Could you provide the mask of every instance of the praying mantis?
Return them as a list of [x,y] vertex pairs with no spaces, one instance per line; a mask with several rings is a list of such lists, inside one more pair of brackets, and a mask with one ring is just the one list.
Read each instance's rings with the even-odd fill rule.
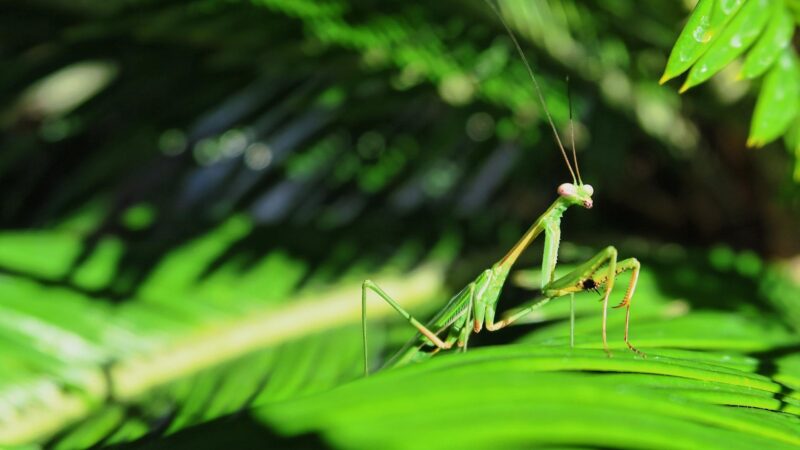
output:
[[[418,330],[417,335],[387,362],[384,368],[394,367],[429,358],[440,351],[451,349],[454,345],[465,352],[471,333],[483,330],[494,331],[504,328],[555,298],[571,295],[570,320],[570,345],[574,347],[574,293],[588,290],[597,291],[603,287],[602,310],[602,343],[607,356],[611,356],[607,341],[607,319],[609,298],[613,289],[615,278],[623,272],[632,271],[627,290],[622,300],[615,308],[626,308],[624,340],[629,349],[644,358],[643,353],[631,344],[629,336],[630,308],[640,270],[640,263],[635,257],[619,261],[616,247],[608,246],[564,276],[556,279],[555,273],[561,233],[560,224],[564,212],[572,206],[580,206],[586,209],[592,209],[594,189],[590,184],[584,184],[579,171],[570,109],[570,131],[574,170],[555,126],[534,73],[518,41],[497,8],[490,0],[486,0],[505,28],[524,63],[573,182],[561,184],[557,189],[558,197],[530,227],[504,257],[483,272],[447,302],[443,308],[426,324],[421,323],[387,293],[371,280],[365,280],[362,285],[362,332],[364,356],[364,374],[369,375],[366,322],[367,292],[372,291],[385,301]],[[496,313],[501,291],[512,267],[520,255],[541,233],[544,233],[544,248],[541,272],[541,297],[508,311],[496,321]],[[440,337],[446,331],[446,336]]]

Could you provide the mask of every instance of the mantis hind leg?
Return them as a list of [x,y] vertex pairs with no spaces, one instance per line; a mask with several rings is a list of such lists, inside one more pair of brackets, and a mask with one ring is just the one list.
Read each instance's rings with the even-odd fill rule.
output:
[[[601,285],[599,273],[616,274],[617,262],[617,251],[614,247],[610,246],[602,250],[568,274],[549,283],[543,288],[543,292],[546,297],[553,298],[586,290],[595,290]],[[613,287],[615,276],[604,276],[605,290],[603,298],[602,325],[602,338],[604,350],[610,355],[607,343],[607,320],[608,300]]]
[[366,309],[367,291],[371,290],[388,303],[434,345],[440,349],[448,349],[453,346],[453,342],[446,342],[441,340],[436,334],[426,327],[404,309],[382,289],[376,284],[370,280],[365,280],[362,285],[362,333],[364,356],[364,371],[365,375],[369,375],[366,323]]
[[613,283],[617,276],[626,271],[631,271],[631,277],[625,294],[621,302],[612,308],[626,308],[626,312],[624,332],[624,341],[630,350],[642,356],[647,356],[631,344],[629,337],[630,309],[631,301],[635,291],[641,266],[639,261],[635,258],[630,258],[622,261],[616,262],[596,272],[587,279],[582,281],[584,285],[588,284],[593,285],[595,290],[599,286],[605,284],[606,288],[604,297],[603,332],[603,337],[604,347],[608,353],[606,341],[606,316],[608,295],[613,287]]
[[645,356],[645,354],[632,345],[629,339],[630,304],[633,294],[634,294],[640,270],[640,262],[635,258],[630,258],[618,263],[615,276],[620,274],[621,272],[629,270],[632,272],[628,287],[622,301],[613,308],[617,308],[626,307],[626,312],[624,334],[624,340],[629,349],[642,356]]

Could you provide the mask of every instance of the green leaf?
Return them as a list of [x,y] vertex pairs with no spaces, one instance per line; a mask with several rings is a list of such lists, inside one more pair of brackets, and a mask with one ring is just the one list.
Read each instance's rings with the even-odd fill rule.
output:
[[792,48],[787,48],[765,78],[762,88],[757,101],[747,144],[752,147],[760,147],[780,137],[789,127],[796,115],[800,106],[800,64]]
[[692,68],[684,84],[680,89],[681,93],[707,80],[740,55],[755,42],[768,20],[770,13],[775,9],[770,7],[770,0],[749,0],[741,9],[715,40]]
[[74,271],[73,278],[76,285],[89,289],[93,289],[98,290],[108,286],[114,277],[117,264],[124,251],[124,244],[117,238],[108,237],[100,240],[95,251],[91,254],[91,258],[86,261]]
[[787,149],[789,150],[790,154],[795,154],[800,155],[800,116],[798,116],[793,125],[790,129],[785,136]]
[[12,269],[17,272],[22,272],[45,278],[56,279],[64,276],[81,250],[82,246],[81,242],[73,233],[54,231],[43,233],[39,232],[35,233],[28,231],[6,231],[0,235],[0,266]]
[[[798,344],[798,339],[777,324],[759,322],[756,318],[743,315],[708,311],[697,311],[685,316],[671,318],[657,317],[642,317],[642,312],[635,308],[631,328],[635,328],[635,332],[631,338],[636,345],[645,348],[661,347],[710,350],[723,349],[743,351],[760,351],[785,345]],[[583,347],[602,348],[600,329],[600,322],[595,316],[576,320],[576,342]],[[569,334],[568,323],[554,325],[523,338],[524,342],[543,344],[563,342]],[[609,315],[608,323],[609,346],[613,349],[626,349],[620,333],[624,328],[624,317]]]
[[100,441],[112,431],[122,419],[125,414],[124,408],[115,405],[106,409],[100,414],[93,417],[87,422],[87,426],[82,427],[66,435],[60,439],[57,445],[53,446],[54,450],[66,450],[85,447],[87,443],[95,443]]
[[[119,305],[91,297],[69,285],[41,283],[28,277],[27,271],[50,277],[67,272],[83,237],[63,232],[0,233],[0,242],[7,243],[1,259],[20,275],[4,274],[0,282],[0,446],[46,441],[55,434],[59,436],[52,448],[86,448],[103,441],[124,441],[134,439],[150,431],[147,422],[168,414],[172,416],[171,431],[238,410],[251,401],[276,401],[294,395],[328,389],[361,374],[360,317],[360,277],[297,295],[298,274],[302,275],[308,267],[277,248],[244,268],[235,258],[222,264],[203,277],[204,271],[228,248],[246,233],[250,225],[234,217],[215,230],[172,250],[147,280],[147,297],[131,298]],[[434,295],[441,285],[441,266],[433,263],[380,283],[404,298],[404,304],[411,306]],[[115,276],[120,243],[110,247],[100,244],[73,273],[76,280],[96,288]],[[395,317],[392,309],[377,300],[370,308],[370,318]],[[118,404],[107,399],[139,404],[141,417],[130,417],[129,410],[114,410]],[[67,428],[76,421],[82,422],[78,429]],[[372,345],[373,351],[380,352],[381,345]],[[48,253],[55,262],[45,260]]]
[[725,26],[742,5],[743,0],[724,0],[720,1],[708,0],[700,0],[691,15],[674,46],[667,63],[664,73],[659,82],[662,84],[672,78],[679,75],[689,69],[710,47]]
[[772,15],[768,24],[764,32],[748,54],[741,70],[740,77],[747,79],[751,79],[762,75],[777,60],[784,48],[788,46],[791,40],[795,27],[793,19],[785,7],[783,1],[774,1],[774,5]]
[[[792,416],[719,406],[719,403],[737,405],[737,399],[752,397],[747,392],[760,391],[762,387],[724,388],[753,375],[733,370],[708,367],[708,372],[683,371],[690,361],[656,356],[643,360],[628,354],[608,358],[601,350],[571,350],[567,347],[547,348],[519,345],[508,345],[440,357],[427,363],[379,374],[318,395],[266,406],[254,412],[257,416],[277,427],[283,433],[292,435],[317,431],[339,448],[421,448],[433,442],[445,442],[456,448],[488,448],[549,445],[624,448],[792,448],[800,444],[800,419]],[[582,371],[660,373],[661,377],[627,374],[623,382],[619,375],[601,375],[576,372]],[[778,386],[767,387],[759,398],[769,399],[768,392]],[[684,397],[677,392],[693,392],[694,399]]]

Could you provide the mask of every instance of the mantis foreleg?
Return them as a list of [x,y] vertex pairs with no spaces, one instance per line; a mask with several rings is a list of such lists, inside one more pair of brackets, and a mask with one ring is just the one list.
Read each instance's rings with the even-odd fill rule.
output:
[[473,315],[475,304],[475,292],[473,288],[470,293],[470,300],[469,302],[466,320],[465,322],[467,325],[462,328],[457,339],[457,343],[461,351],[466,352],[468,344],[469,337],[473,330],[469,325],[473,322]]
[[541,289],[544,290],[546,286],[554,281],[555,271],[560,243],[560,220],[551,219],[544,222],[544,232],[545,234],[541,278]]

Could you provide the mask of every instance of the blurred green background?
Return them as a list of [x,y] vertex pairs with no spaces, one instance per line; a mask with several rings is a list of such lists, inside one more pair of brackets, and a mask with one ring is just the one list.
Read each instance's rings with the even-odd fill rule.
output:
[[[443,404],[414,398],[413,389],[399,400],[380,396],[427,383],[423,368],[361,380],[360,282],[371,277],[424,321],[449,297],[504,254],[555,198],[557,185],[570,180],[523,64],[497,17],[483,1],[406,2],[361,0],[148,1],[36,0],[0,2],[0,187],[0,443],[31,448],[205,448],[430,446],[439,439],[480,447],[489,442],[619,448],[688,448],[712,435],[743,445],[767,445],[758,438],[797,445],[800,375],[797,331],[800,326],[800,169],[800,97],[759,113],[755,103],[767,81],[738,79],[742,58],[726,65],[706,83],[678,95],[679,83],[658,84],[693,1],[500,1],[499,7],[529,57],[561,135],[570,130],[566,78],[570,79],[577,151],[584,180],[595,187],[593,210],[569,210],[562,220],[561,272],[610,244],[645,266],[632,310],[632,340],[644,350],[717,375],[678,375],[673,366],[618,366],[598,354],[600,306],[594,294],[578,295],[577,342],[583,350],[561,378],[526,367],[517,369],[550,390],[591,394],[630,375],[643,400],[668,376],[726,384],[717,397],[696,394],[715,385],[670,387],[706,408],[730,405],[753,407],[755,416],[692,427],[667,414],[653,419],[652,441],[632,439],[599,422],[567,396],[552,401],[566,421],[585,422],[599,442],[557,426],[537,431],[524,426],[553,416],[550,410],[517,411],[492,404],[503,424],[476,437],[433,419]],[[438,373],[463,361],[551,347],[566,355],[568,301],[556,301],[530,317],[531,324],[471,338],[475,352],[434,358]],[[370,352],[375,368],[414,333],[376,301],[370,312]],[[524,256],[500,300],[501,311],[536,297],[541,241]],[[746,148],[751,122],[768,113],[789,119],[772,143],[759,150]],[[464,400],[477,391],[465,377],[461,384],[445,377],[436,391]],[[621,341],[622,313],[611,312],[611,338],[620,360],[635,362]],[[796,0],[762,2],[790,19],[800,17]],[[783,411],[764,420],[784,431],[718,425],[758,423],[769,410]],[[476,414],[448,410],[454,424],[470,423]],[[733,386],[763,389],[761,397],[730,390]],[[733,16],[755,0],[730,2]],[[784,51],[796,63],[796,35]],[[401,415],[403,397],[420,408]],[[698,439],[670,444],[675,432]],[[402,427],[418,430],[415,438],[397,436]],[[739,370],[737,382],[713,378]],[[754,432],[753,442],[731,433]],[[370,403],[373,409],[338,410]]]

